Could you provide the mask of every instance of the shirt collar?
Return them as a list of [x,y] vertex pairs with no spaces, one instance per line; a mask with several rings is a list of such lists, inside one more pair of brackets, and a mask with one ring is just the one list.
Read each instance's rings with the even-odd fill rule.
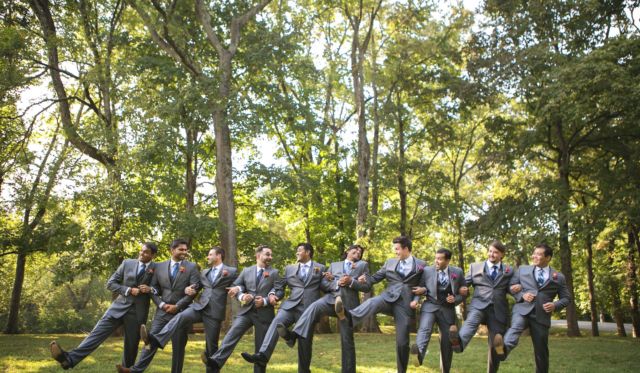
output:
[[170,266],[173,267],[176,263],[181,264],[181,261],[177,262],[172,259],[171,260]]
[[498,270],[501,270],[502,268],[502,264],[501,262],[495,263],[493,263],[488,260],[486,262],[486,266],[490,269],[492,269],[493,266],[496,265],[498,266]]

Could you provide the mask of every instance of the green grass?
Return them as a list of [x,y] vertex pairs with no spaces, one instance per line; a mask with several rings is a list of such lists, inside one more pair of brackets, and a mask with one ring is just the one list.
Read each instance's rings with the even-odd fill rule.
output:
[[[560,331],[552,331],[550,342],[551,372],[625,372],[638,371],[637,355],[640,350],[640,340],[612,336],[572,338],[562,336]],[[48,344],[53,339],[57,339],[64,348],[73,348],[83,339],[84,335],[0,335],[0,372],[60,372],[59,365],[49,357]],[[395,372],[395,339],[392,328],[385,328],[385,334],[356,334],[358,372]],[[122,347],[122,339],[110,338],[91,355],[79,364],[72,372],[115,372],[115,364],[120,362]],[[312,372],[340,372],[340,342],[337,334],[315,336]],[[486,337],[476,336],[464,353],[454,355],[452,372],[485,372],[487,345]],[[522,338],[519,346],[501,366],[502,372],[531,372],[535,370],[531,342],[528,336]],[[297,372],[297,351],[290,349],[283,343],[279,343],[267,371],[272,372]],[[184,372],[204,372],[204,367],[199,358],[200,351],[204,349],[203,334],[191,335],[187,350]],[[240,357],[240,352],[252,350],[253,336],[245,336],[225,366],[224,372],[251,372],[250,365]],[[439,372],[438,336],[434,334],[424,366],[417,368],[413,366],[413,355],[410,361],[410,372]],[[148,371],[153,372],[170,372],[171,347],[170,343],[164,351],[159,351]]]

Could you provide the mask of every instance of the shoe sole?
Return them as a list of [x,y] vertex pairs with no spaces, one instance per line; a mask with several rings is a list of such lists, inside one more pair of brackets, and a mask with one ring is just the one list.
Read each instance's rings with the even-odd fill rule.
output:
[[146,325],[142,324],[140,327],[140,338],[146,346],[148,346],[150,342],[149,340],[149,336],[146,327]]
[[422,365],[420,361],[420,356],[419,349],[417,345],[418,344],[412,344],[410,348],[410,352],[412,355],[416,355],[416,360],[414,364],[415,367],[418,367]]
[[452,325],[449,330],[449,337],[451,346],[453,351],[457,353],[461,353],[462,349],[460,341],[459,334],[457,327],[454,325]]
[[494,335],[493,343],[496,354],[500,357],[504,357],[504,343],[502,335],[498,334]]
[[335,304],[335,311],[339,319],[340,320],[344,320],[346,317],[345,312],[344,305],[341,299],[342,298],[337,298]]

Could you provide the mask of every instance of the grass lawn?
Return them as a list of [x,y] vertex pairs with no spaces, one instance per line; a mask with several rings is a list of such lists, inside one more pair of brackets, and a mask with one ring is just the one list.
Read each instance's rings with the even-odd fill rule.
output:
[[[629,338],[621,338],[609,335],[596,338],[589,337],[575,338],[564,337],[561,330],[553,330],[550,342],[551,372],[625,372],[640,371],[637,360],[640,349],[640,341]],[[70,349],[82,341],[83,335],[0,335],[0,372],[57,372],[61,370],[58,364],[49,357],[48,344],[55,337],[64,348]],[[384,334],[356,334],[358,372],[395,372],[395,339],[392,328],[387,328]],[[72,372],[115,372],[115,364],[120,362],[123,342],[117,338],[110,338],[104,344],[72,370]],[[316,335],[314,342],[314,356],[312,364],[312,372],[340,372],[340,344],[338,334]],[[486,370],[487,342],[486,337],[476,336],[464,353],[454,355],[452,372],[482,372]],[[521,339],[519,346],[501,366],[502,372],[531,372],[535,370],[531,343],[528,336]],[[269,366],[268,372],[297,372],[297,350],[289,349],[283,342],[278,344]],[[204,367],[198,355],[204,348],[203,334],[191,335],[187,350],[184,372],[204,372]],[[251,366],[240,357],[240,352],[252,350],[253,336],[245,336],[224,368],[223,372],[252,372]],[[424,366],[418,368],[413,366],[415,358],[411,356],[409,372],[439,372],[438,336],[434,334]],[[171,344],[163,351],[159,351],[148,371],[153,372],[170,372]]]

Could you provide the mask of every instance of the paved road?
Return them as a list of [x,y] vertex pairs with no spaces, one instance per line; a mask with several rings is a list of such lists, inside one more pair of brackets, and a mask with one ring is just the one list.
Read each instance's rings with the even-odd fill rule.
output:
[[[614,332],[617,331],[616,323],[610,322],[599,322],[598,327],[600,331]],[[591,321],[578,321],[579,328],[582,330],[591,330]],[[567,325],[566,320],[551,320],[551,325],[554,327],[566,327]],[[624,324],[627,333],[631,333],[632,328],[631,324]]]

